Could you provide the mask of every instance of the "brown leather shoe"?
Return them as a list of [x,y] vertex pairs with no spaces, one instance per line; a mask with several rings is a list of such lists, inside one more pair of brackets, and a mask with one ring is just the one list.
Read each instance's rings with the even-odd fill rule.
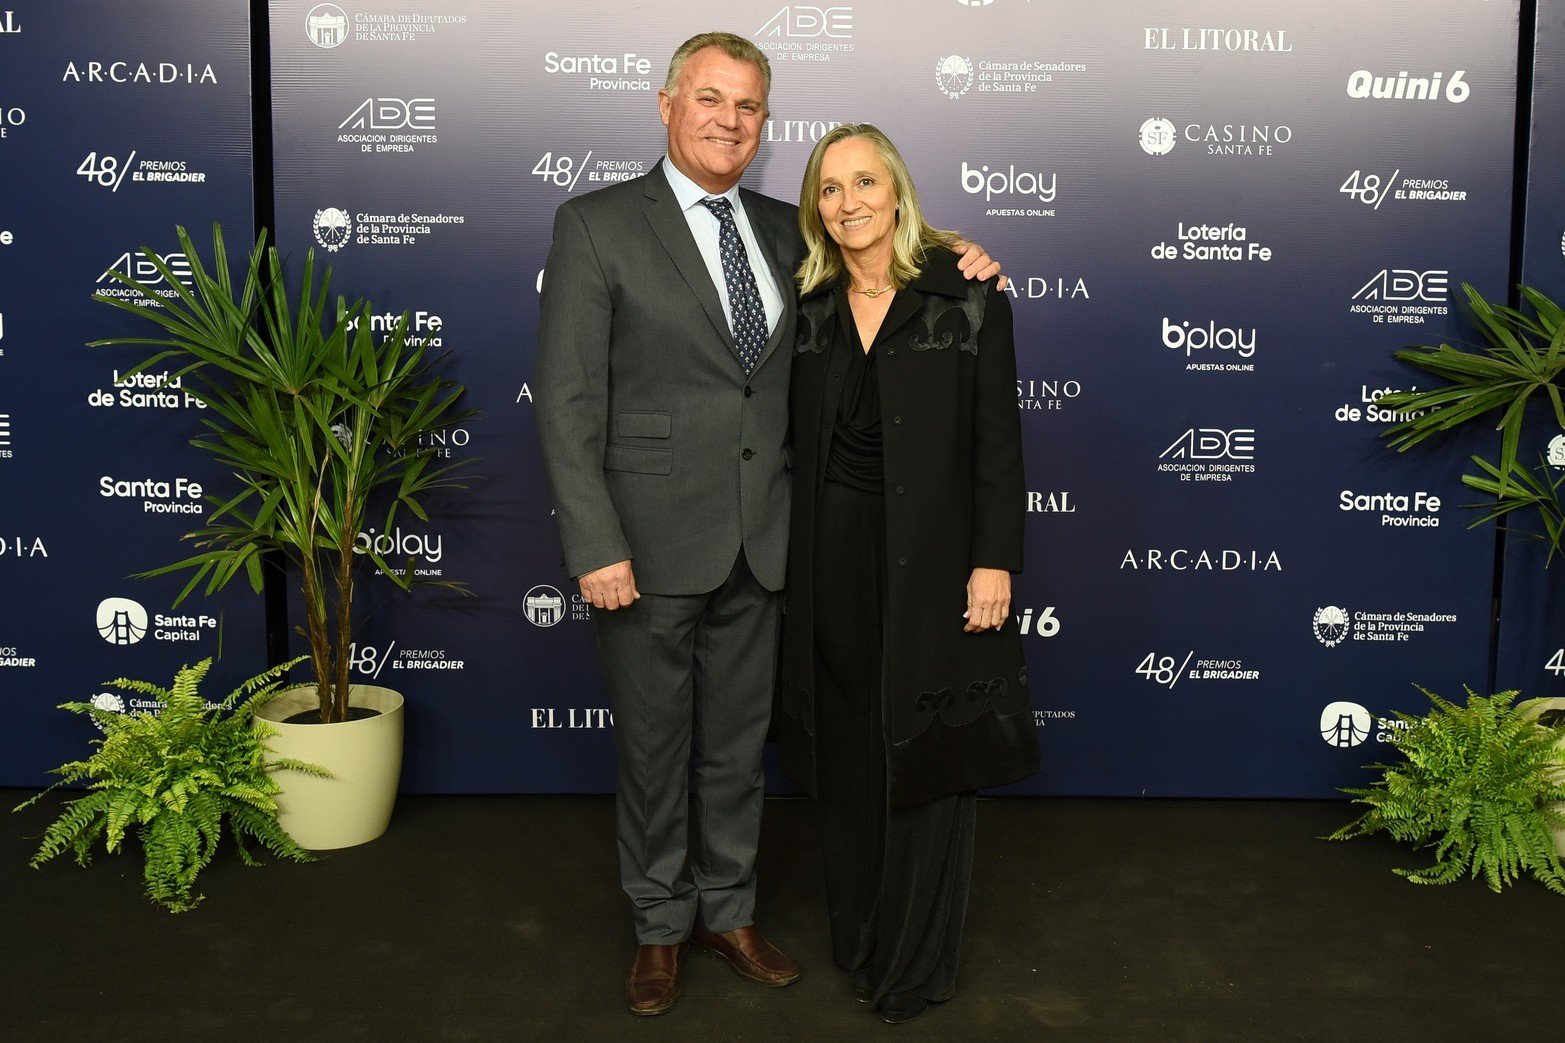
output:
[[720,934],[714,934],[698,928],[692,932],[692,939],[726,960],[742,977],[770,987],[779,987],[791,984],[800,978],[799,967],[777,948],[762,938],[754,926],[750,925]]
[[651,1016],[665,1013],[673,1007],[680,994],[679,967],[687,943],[675,945],[645,944],[639,946],[626,988],[626,996],[631,1014],[639,1016]]

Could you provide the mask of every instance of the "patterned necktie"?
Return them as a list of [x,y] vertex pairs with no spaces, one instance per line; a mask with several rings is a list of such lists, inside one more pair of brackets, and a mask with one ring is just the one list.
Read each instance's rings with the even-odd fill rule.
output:
[[709,198],[700,201],[718,218],[720,225],[719,243],[721,264],[726,286],[733,334],[741,363],[746,373],[751,373],[759,360],[768,335],[766,317],[753,272],[738,231],[731,202],[725,198]]

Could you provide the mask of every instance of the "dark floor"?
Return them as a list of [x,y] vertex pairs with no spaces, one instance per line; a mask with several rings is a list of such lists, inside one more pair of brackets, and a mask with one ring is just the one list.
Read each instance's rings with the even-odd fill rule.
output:
[[[1559,973],[1565,953],[1565,900],[1529,881],[1497,897],[1475,882],[1420,888],[1389,871],[1419,858],[1377,838],[1332,845],[1315,839],[1350,816],[1345,803],[1008,799],[981,804],[974,890],[958,997],[905,1027],[884,1027],[853,1000],[847,980],[829,964],[810,802],[769,800],[760,855],[760,924],[806,971],[799,985],[774,991],[745,982],[710,956],[692,960],[679,1006],[659,1019],[632,1019],[619,998],[634,946],[615,871],[611,798],[597,797],[405,797],[385,838],[310,864],[245,869],[227,848],[202,879],[206,900],[196,911],[172,917],[142,898],[139,863],[131,856],[103,857],[85,871],[63,858],[36,872],[24,866],[55,804],[0,818],[0,1039],[358,1039],[631,1039],[836,1040],[867,1032],[870,1038],[1005,1040],[1050,1037],[1115,1040],[1560,1038]],[[0,789],[0,808],[9,809],[28,794]]]

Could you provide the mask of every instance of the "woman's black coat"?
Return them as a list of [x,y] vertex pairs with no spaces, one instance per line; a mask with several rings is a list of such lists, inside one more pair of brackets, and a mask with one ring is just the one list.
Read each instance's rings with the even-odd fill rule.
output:
[[[1013,782],[1038,770],[1039,754],[1017,624],[970,635],[963,630],[967,583],[973,567],[1021,571],[1025,498],[1010,302],[993,284],[964,281],[951,251],[932,248],[919,276],[897,294],[876,338],[885,482],[887,603],[884,607],[883,698],[889,797],[894,808],[912,806],[947,794]],[[842,289],[820,288],[801,301],[791,387],[794,482],[783,638],[780,736],[784,770],[811,794],[815,789],[814,591],[816,507],[847,362],[843,346],[852,317]]]

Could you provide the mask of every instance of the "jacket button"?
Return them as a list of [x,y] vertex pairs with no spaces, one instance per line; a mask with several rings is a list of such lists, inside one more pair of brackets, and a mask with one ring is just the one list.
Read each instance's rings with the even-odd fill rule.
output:
[[743,390],[744,397],[748,398],[753,395],[753,389],[750,385],[746,385]]
[[888,348],[886,353],[889,356],[895,357],[896,351],[894,348]]
[[894,426],[898,426],[902,424],[902,418],[899,416],[894,416],[892,422]]
[[750,460],[754,454],[752,450],[748,448],[744,448],[741,455],[744,460]]
[[904,495],[904,486],[898,484],[895,488],[895,493],[898,495]]
[[898,565],[904,567],[909,563],[906,557],[902,557],[898,559]]

